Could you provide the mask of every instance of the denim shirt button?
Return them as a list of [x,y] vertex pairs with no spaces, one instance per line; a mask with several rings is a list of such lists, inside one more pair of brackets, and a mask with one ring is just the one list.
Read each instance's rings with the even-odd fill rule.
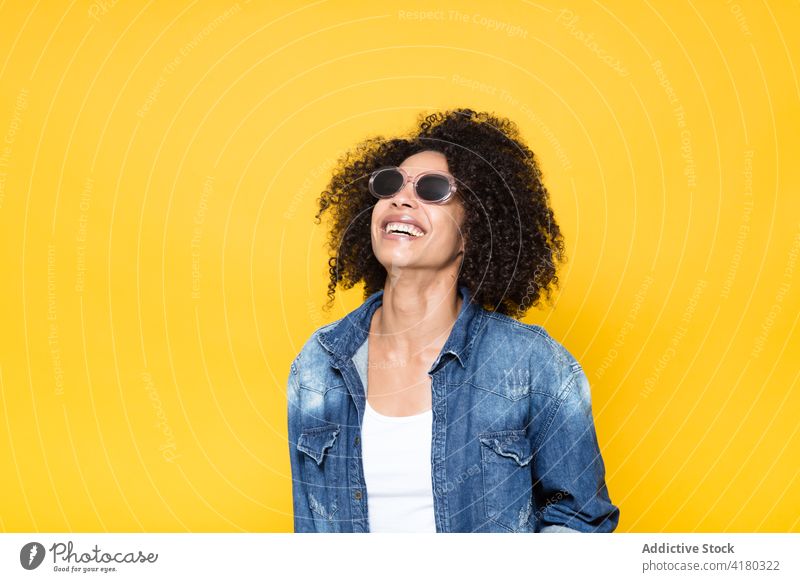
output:
[[360,490],[356,490],[354,493],[354,496],[356,500],[360,500],[362,498],[362,494]]
[[355,436],[354,441],[354,445],[357,446],[360,444],[360,436]]

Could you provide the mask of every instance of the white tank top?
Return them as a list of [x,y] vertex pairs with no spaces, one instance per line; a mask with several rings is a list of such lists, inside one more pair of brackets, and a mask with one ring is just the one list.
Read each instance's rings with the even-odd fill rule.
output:
[[[436,532],[432,488],[431,465],[432,409],[411,416],[387,416],[377,412],[366,400],[364,417],[361,430],[362,456],[367,493],[369,526],[371,532]],[[366,391],[366,367],[367,341],[353,358],[359,370]]]

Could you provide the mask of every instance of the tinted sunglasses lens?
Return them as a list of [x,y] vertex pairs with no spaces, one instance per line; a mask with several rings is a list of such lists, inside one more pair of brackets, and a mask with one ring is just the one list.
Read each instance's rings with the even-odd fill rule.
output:
[[417,181],[416,186],[417,193],[420,198],[426,201],[435,202],[440,201],[446,197],[450,191],[450,184],[447,177],[433,174],[424,176]]
[[371,187],[373,194],[379,197],[389,197],[395,194],[402,188],[404,180],[403,175],[397,170],[393,169],[379,170],[374,174]]

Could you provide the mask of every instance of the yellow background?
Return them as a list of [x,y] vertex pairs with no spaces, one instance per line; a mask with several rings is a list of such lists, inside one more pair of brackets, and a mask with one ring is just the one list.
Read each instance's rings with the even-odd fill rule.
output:
[[798,38],[790,24],[800,21],[798,3],[746,1],[546,2],[117,2],[4,2],[0,11],[0,251],[6,268],[0,301],[0,528],[4,531],[292,531],[285,392],[289,363],[313,330],[360,305],[361,289],[345,292],[333,311],[323,312],[327,278],[324,225],[314,225],[315,202],[336,156],[365,136],[410,131],[417,113],[461,105],[512,117],[538,155],[569,250],[556,305],[531,311],[525,321],[542,324],[580,360],[592,385],[594,413],[612,500],[621,507],[620,532],[800,532],[799,365],[800,253]]

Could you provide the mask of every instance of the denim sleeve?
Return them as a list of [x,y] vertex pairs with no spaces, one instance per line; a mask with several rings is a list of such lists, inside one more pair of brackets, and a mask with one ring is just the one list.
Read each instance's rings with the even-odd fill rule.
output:
[[297,442],[300,430],[299,424],[300,414],[299,384],[297,378],[297,374],[294,362],[293,361],[287,383],[288,431],[288,442],[292,482],[292,493],[294,533],[314,532],[314,520],[307,502],[307,496],[305,491],[300,468],[303,461],[301,457],[302,453],[297,449]]
[[599,448],[593,420],[589,383],[583,370],[578,366],[571,373],[565,382],[564,388],[551,405],[551,420],[537,446],[533,469],[534,493],[539,511],[539,529],[540,533],[553,532],[613,532],[619,521],[619,509],[610,500],[605,480],[605,468]]

